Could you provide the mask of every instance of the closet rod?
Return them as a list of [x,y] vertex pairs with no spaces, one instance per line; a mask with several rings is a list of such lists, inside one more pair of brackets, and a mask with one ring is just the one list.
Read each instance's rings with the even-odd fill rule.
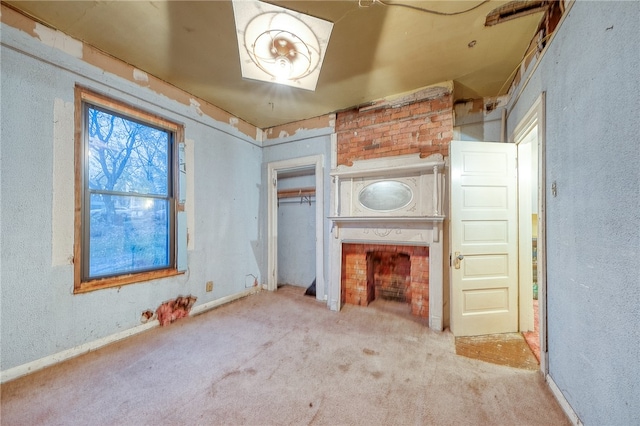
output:
[[278,199],[284,198],[305,197],[310,197],[315,196],[315,192],[316,192],[314,187],[307,187],[305,188],[294,188],[288,189],[278,190],[277,195]]

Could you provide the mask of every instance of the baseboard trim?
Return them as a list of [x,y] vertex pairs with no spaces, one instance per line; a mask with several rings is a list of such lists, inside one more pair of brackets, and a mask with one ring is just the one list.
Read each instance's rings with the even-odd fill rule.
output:
[[[0,383],[4,383],[32,373],[64,361],[96,350],[107,345],[159,326],[159,321],[155,319],[146,323],[131,328],[78,346],[47,356],[31,362],[14,367],[4,371],[0,371]],[[191,311],[190,315],[194,316],[241,298],[243,298],[260,291],[260,287],[253,287],[239,293],[228,296],[200,305],[194,306]]]
[[159,325],[158,320],[153,320],[148,322],[123,331],[50,355],[25,364],[20,365],[0,372],[0,383],[4,383],[40,370],[64,361],[95,350],[107,345],[142,332],[153,328]]
[[583,426],[583,424],[569,403],[566,399],[564,395],[555,382],[551,376],[547,374],[546,376],[546,380],[548,384],[551,391],[557,400],[563,410],[571,422],[575,426]]
[[261,291],[261,287],[251,287],[241,292],[220,298],[204,304],[195,306],[191,310],[190,315],[193,316],[198,315],[212,309],[231,302],[248,296],[257,293]]

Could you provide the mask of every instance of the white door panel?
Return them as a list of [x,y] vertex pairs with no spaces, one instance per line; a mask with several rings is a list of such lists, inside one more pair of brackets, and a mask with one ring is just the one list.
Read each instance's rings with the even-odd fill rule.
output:
[[451,280],[451,329],[455,336],[462,336],[514,332],[518,330],[517,224],[516,150],[514,144],[453,141],[450,146],[451,175],[451,247],[452,257]]

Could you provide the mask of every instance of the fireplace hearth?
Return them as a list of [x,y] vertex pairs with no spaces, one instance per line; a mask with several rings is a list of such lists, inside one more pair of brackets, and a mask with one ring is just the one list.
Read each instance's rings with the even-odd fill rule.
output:
[[429,318],[429,309],[428,305],[429,297],[429,247],[394,245],[370,244],[359,244],[347,243],[342,245],[342,286],[341,303],[365,306],[377,299],[391,300],[409,304],[412,314],[425,318]]

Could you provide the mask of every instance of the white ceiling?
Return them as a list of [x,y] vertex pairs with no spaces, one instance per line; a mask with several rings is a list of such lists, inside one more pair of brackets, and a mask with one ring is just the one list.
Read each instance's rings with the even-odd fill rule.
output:
[[487,13],[507,3],[503,1],[398,1],[394,2],[445,13],[457,12],[480,5],[471,11],[451,16],[445,16],[370,0],[326,1],[271,1],[271,3],[333,22],[334,26],[315,92],[242,78],[231,0],[213,1],[9,1],[5,2],[43,23],[90,44],[146,72],[164,80],[260,128],[265,128],[326,114],[450,80],[455,82],[456,98],[475,98],[505,94],[514,70],[522,59],[540,21],[540,12],[488,27],[484,26]]

